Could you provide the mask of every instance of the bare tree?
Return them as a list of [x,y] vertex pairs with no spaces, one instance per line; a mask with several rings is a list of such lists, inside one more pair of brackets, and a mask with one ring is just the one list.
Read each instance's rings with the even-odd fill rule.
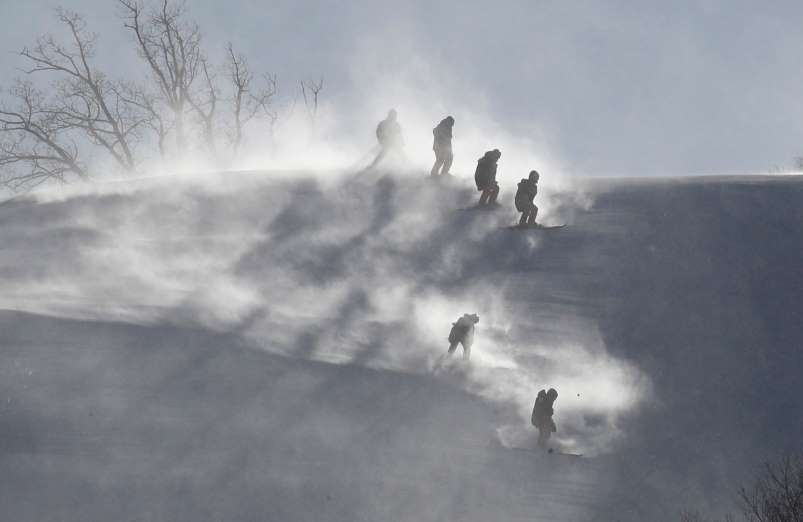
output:
[[172,129],[172,122],[166,118],[158,96],[150,92],[145,88],[132,83],[126,84],[120,87],[121,98],[127,103],[139,109],[143,116],[143,124],[152,131],[156,138],[157,145],[160,156],[164,160],[167,156],[167,142],[168,136]]
[[209,153],[214,157],[217,153],[215,135],[215,125],[217,113],[218,89],[215,83],[215,76],[210,71],[210,67],[206,58],[201,57],[200,61],[204,79],[204,87],[197,95],[188,90],[185,94],[187,101],[200,121],[202,126],[202,132],[204,141]]
[[[803,522],[803,454],[793,457],[789,457],[776,464],[767,464],[762,473],[753,485],[749,488],[741,488],[739,492],[741,503],[742,518],[747,522]],[[681,512],[681,522],[706,522],[698,512]],[[728,515],[724,522],[731,522],[735,519]]]
[[314,128],[316,122],[319,105],[319,95],[323,88],[324,84],[323,78],[320,78],[318,82],[301,80],[300,83],[303,100],[311,123]]
[[741,488],[740,493],[746,520],[753,522],[803,522],[803,455],[787,458],[777,465],[768,464],[762,474],[750,489]]
[[264,114],[268,122],[269,141],[271,153],[275,153],[276,147],[276,131],[280,117],[280,113],[278,109],[273,108],[271,105],[265,108]]
[[0,181],[4,185],[14,190],[30,188],[50,180],[65,181],[66,177],[71,174],[84,179],[88,176],[86,170],[79,160],[78,146],[70,134],[73,129],[65,125],[49,110],[45,108],[43,95],[28,82],[18,81],[16,85],[10,89],[9,93],[17,102],[15,107],[0,106],[0,167],[2,174]]
[[[86,30],[86,23],[78,14],[62,9],[57,10],[58,19],[68,29],[69,39],[65,45],[48,35],[39,38],[34,46],[23,49],[20,54],[28,61],[27,75],[44,75],[51,81],[46,93],[34,88],[31,82],[18,82],[9,92],[10,97],[0,104],[0,182],[15,188],[24,188],[52,179],[64,181],[72,176],[87,178],[85,162],[93,149],[102,151],[126,171],[136,170],[143,144],[152,136],[162,158],[166,157],[173,137],[178,154],[184,154],[189,144],[188,121],[199,123],[202,146],[215,156],[219,144],[215,134],[219,129],[230,128],[229,143],[234,154],[241,148],[247,125],[256,118],[264,118],[270,123],[271,145],[280,112],[272,106],[278,91],[277,77],[268,74],[258,80],[245,58],[229,45],[225,66],[226,78],[216,78],[216,70],[202,53],[200,28],[188,18],[184,0],[152,0],[159,3],[154,9],[144,7],[147,0],[118,0],[125,29],[131,32],[139,55],[147,66],[152,83],[135,81],[114,82],[92,65],[97,35]],[[309,117],[314,126],[323,82],[301,82],[302,92]]]
[[124,26],[134,34],[137,43],[139,55],[146,61],[158,87],[158,92],[171,112],[179,154],[186,150],[187,143],[184,118],[193,84],[202,65],[201,40],[200,30],[196,23],[186,22],[186,6],[182,3],[172,3],[168,0],[163,0],[160,8],[146,14],[140,0],[118,0],[123,10]]
[[250,121],[261,111],[269,120],[272,143],[273,134],[279,113],[271,109],[271,101],[278,91],[278,82],[276,77],[269,74],[264,75],[265,87],[253,91],[253,75],[244,56],[236,54],[230,42],[228,48],[228,66],[229,78],[234,89],[233,102],[233,113],[234,127],[231,139],[233,151],[237,152],[242,142],[245,125]]
[[133,147],[140,137],[138,132],[143,123],[141,115],[120,96],[119,88],[91,65],[90,61],[94,54],[94,46],[97,36],[86,31],[86,24],[78,14],[58,8],[57,17],[69,30],[71,41],[69,46],[62,45],[49,35],[38,39],[34,47],[23,49],[20,54],[29,61],[31,67],[24,72],[28,74],[45,73],[55,73],[57,94],[51,106],[39,108],[52,116],[54,126],[83,130],[93,143],[103,148],[124,170],[133,170],[136,164],[133,151]]

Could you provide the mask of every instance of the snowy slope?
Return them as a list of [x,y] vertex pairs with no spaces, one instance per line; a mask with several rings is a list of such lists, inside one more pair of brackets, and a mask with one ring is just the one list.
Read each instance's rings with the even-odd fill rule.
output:
[[[803,221],[803,181],[793,177],[640,181],[603,180],[543,190],[538,202],[545,221],[571,223],[559,232],[513,232],[499,229],[515,220],[514,212],[456,212],[476,197],[467,180],[437,184],[401,177],[299,179],[256,172],[191,182],[165,179],[86,192],[17,199],[0,205],[0,307],[3,404],[0,409],[1,504],[15,519],[276,520],[647,520],[673,520],[680,509],[691,506],[714,512],[729,505],[736,487],[762,460],[799,448],[803,389],[800,362]],[[512,449],[534,445],[528,419],[536,391],[549,385],[558,388],[556,447],[586,454],[581,460]],[[481,316],[471,365],[452,363],[436,375],[430,371],[444,351],[450,322],[467,311]]]

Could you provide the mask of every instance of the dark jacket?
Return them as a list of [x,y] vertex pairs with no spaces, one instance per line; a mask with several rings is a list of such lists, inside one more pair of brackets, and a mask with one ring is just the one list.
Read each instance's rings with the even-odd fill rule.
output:
[[483,157],[479,159],[475,172],[475,182],[478,190],[483,190],[496,183],[497,165],[497,159],[490,150]]
[[554,406],[554,400],[550,400],[547,395],[545,390],[541,390],[538,394],[535,402],[532,414],[531,421],[534,426],[541,428],[548,427],[553,431],[555,431],[555,426],[552,417],[554,413],[553,404]]
[[433,144],[433,150],[438,151],[436,150],[442,149],[451,148],[453,135],[453,129],[451,125],[449,125],[448,119],[443,119],[433,130],[434,141]]
[[532,208],[534,200],[537,194],[538,189],[537,184],[527,179],[522,179],[518,184],[517,192],[515,196],[515,203],[516,209],[520,212],[524,212]]
[[470,315],[466,314],[460,318],[453,325],[448,339],[450,343],[454,343],[461,342],[465,345],[469,345],[473,344],[475,323]]

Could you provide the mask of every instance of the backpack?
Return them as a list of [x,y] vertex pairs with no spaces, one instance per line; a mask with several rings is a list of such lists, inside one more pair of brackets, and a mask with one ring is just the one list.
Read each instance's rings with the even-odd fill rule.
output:
[[475,171],[475,183],[478,190],[484,190],[488,186],[489,182],[489,175],[488,160],[484,157],[478,160],[477,167]]
[[469,333],[473,329],[473,324],[466,324],[463,316],[454,323],[449,335],[449,343],[462,342],[466,340]]
[[448,340],[450,343],[454,343],[459,341],[458,334],[458,322],[454,322],[449,334]]
[[384,143],[385,137],[385,129],[384,120],[377,125],[376,130],[376,135],[377,139],[380,144]]

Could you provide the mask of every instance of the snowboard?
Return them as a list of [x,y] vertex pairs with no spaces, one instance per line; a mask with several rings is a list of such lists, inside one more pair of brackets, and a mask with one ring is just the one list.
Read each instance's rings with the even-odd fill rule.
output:
[[508,226],[502,228],[509,230],[551,230],[564,228],[567,224],[556,225],[526,224],[524,225],[518,224],[514,225]]

